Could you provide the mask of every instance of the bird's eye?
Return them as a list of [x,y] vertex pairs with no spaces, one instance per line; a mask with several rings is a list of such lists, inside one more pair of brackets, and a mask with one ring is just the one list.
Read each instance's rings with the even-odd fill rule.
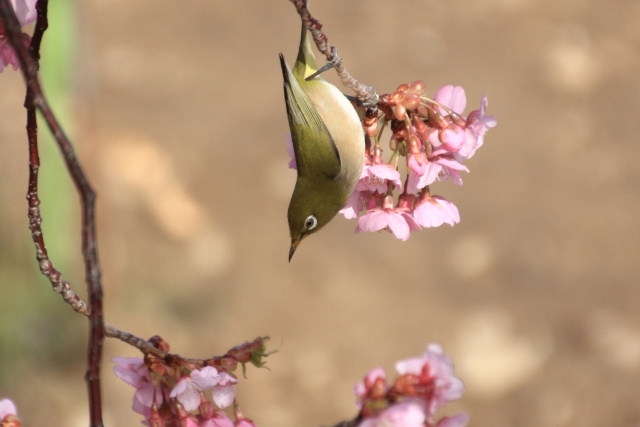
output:
[[304,225],[307,231],[310,231],[316,228],[318,223],[317,218],[313,215],[309,215],[305,220],[305,221]]

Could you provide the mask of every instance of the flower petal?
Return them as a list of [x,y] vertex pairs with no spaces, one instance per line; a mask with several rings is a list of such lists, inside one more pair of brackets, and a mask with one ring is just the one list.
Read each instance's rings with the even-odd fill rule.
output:
[[235,398],[236,389],[234,385],[230,384],[230,385],[221,386],[217,386],[213,388],[213,399],[216,405],[221,408],[226,408],[230,406],[233,402]]
[[392,213],[387,213],[387,220],[388,226],[390,230],[395,236],[397,238],[403,241],[405,241],[409,238],[410,234],[410,228],[406,220],[402,214],[394,212],[390,212]]
[[[437,91],[435,95],[435,100],[449,108],[458,114],[462,114],[466,106],[466,95],[463,87],[457,86],[447,85]],[[448,114],[440,108],[439,108],[441,114]]]

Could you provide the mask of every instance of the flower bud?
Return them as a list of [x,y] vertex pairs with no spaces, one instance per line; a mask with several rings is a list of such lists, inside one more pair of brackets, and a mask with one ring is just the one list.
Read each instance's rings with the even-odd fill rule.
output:
[[376,378],[373,383],[370,387],[367,397],[374,400],[383,399],[385,396],[387,391],[386,378]]
[[414,93],[407,93],[401,102],[404,107],[409,110],[413,110],[417,108],[420,104],[420,98],[418,94]]
[[147,354],[145,357],[145,364],[148,370],[152,373],[160,377],[165,376],[169,368],[164,362],[164,361],[151,354]]
[[466,120],[456,113],[452,112],[450,115],[450,117],[453,123],[454,123],[458,126],[464,129],[467,125]]
[[1,420],[0,421],[0,426],[3,427],[21,427],[21,422],[15,415],[11,414],[10,414],[6,416]]
[[392,136],[389,143],[389,147],[392,151],[396,151],[398,148],[398,142],[394,135],[393,138]]
[[179,420],[185,420],[189,418],[190,414],[179,401],[175,400],[174,407],[176,411],[176,415],[177,415]]
[[162,417],[158,408],[157,404],[154,402],[150,408],[151,412],[148,419],[147,420],[149,424],[150,427],[166,427],[166,425],[165,421]]
[[406,109],[403,105],[399,104],[392,107],[394,114],[395,118],[398,120],[404,120],[405,114],[406,116]]
[[427,125],[425,124],[423,120],[415,116],[413,121],[415,129],[416,134],[419,136],[423,139],[427,139],[428,137],[428,133],[429,129]]
[[234,372],[237,368],[238,362],[235,358],[231,357],[225,357],[217,356],[207,361],[206,366],[211,366],[217,368],[226,370],[228,372]]
[[236,346],[229,350],[225,357],[229,357],[233,358],[240,363],[248,363],[250,362],[256,366],[263,366],[262,357],[267,356],[265,343],[268,339],[268,337],[264,338],[260,337],[252,341]]
[[407,156],[408,152],[408,151],[407,147],[405,143],[403,143],[398,146],[398,150],[399,154],[405,157]]
[[418,94],[422,94],[425,90],[426,86],[423,80],[417,80],[413,82],[412,82],[409,88],[409,91]]
[[405,374],[398,377],[392,387],[393,394],[397,396],[411,397],[415,397],[419,393],[420,379],[418,375],[412,374]]
[[148,340],[153,346],[160,350],[165,352],[169,352],[170,350],[170,346],[168,342],[167,342],[162,338],[158,335],[155,335]]
[[391,95],[390,99],[390,103],[391,105],[395,105],[401,101],[404,97],[404,93],[402,92],[395,92]]
[[201,397],[201,402],[198,408],[199,413],[204,419],[208,419],[212,417],[213,417],[214,409],[212,404],[203,391],[200,391]]
[[391,120],[391,130],[393,133],[398,139],[400,141],[404,140],[406,137],[406,125],[404,121],[397,120],[393,120],[392,122]]
[[473,110],[468,116],[466,120],[466,126],[468,127],[472,125],[478,121],[482,116],[481,112],[478,110]]
[[445,128],[448,124],[442,115],[435,110],[436,109],[429,108],[428,111],[428,117],[430,124],[434,127],[441,129]]
[[412,154],[416,154],[420,153],[420,148],[421,144],[419,139],[415,135],[411,135],[408,139],[407,146],[408,144],[408,151]]
[[378,126],[376,121],[371,127],[365,128],[365,130],[366,134],[370,137],[375,137],[378,133]]
[[425,151],[427,158],[431,158],[433,154],[433,146],[430,140],[429,139],[425,139],[427,140],[424,140],[425,146]]
[[409,89],[409,85],[405,84],[400,84],[402,85],[399,85],[396,91],[397,92],[407,92]]
[[367,116],[365,120],[363,125],[366,132],[370,137],[375,137],[378,133],[379,128],[378,124],[379,122],[376,116],[371,117]]

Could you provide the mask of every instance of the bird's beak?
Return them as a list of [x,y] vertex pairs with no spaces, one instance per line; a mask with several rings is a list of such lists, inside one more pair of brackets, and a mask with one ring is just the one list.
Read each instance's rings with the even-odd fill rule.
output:
[[291,244],[289,254],[289,262],[290,262],[293,256],[295,251],[299,245],[301,241],[302,240],[298,237],[293,237],[291,240]]

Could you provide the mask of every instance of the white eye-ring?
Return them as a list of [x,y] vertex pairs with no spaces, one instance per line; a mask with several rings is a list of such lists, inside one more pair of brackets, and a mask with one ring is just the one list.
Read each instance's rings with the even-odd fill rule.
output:
[[313,215],[309,215],[305,220],[304,224],[306,231],[310,231],[316,228],[318,223],[317,218]]

